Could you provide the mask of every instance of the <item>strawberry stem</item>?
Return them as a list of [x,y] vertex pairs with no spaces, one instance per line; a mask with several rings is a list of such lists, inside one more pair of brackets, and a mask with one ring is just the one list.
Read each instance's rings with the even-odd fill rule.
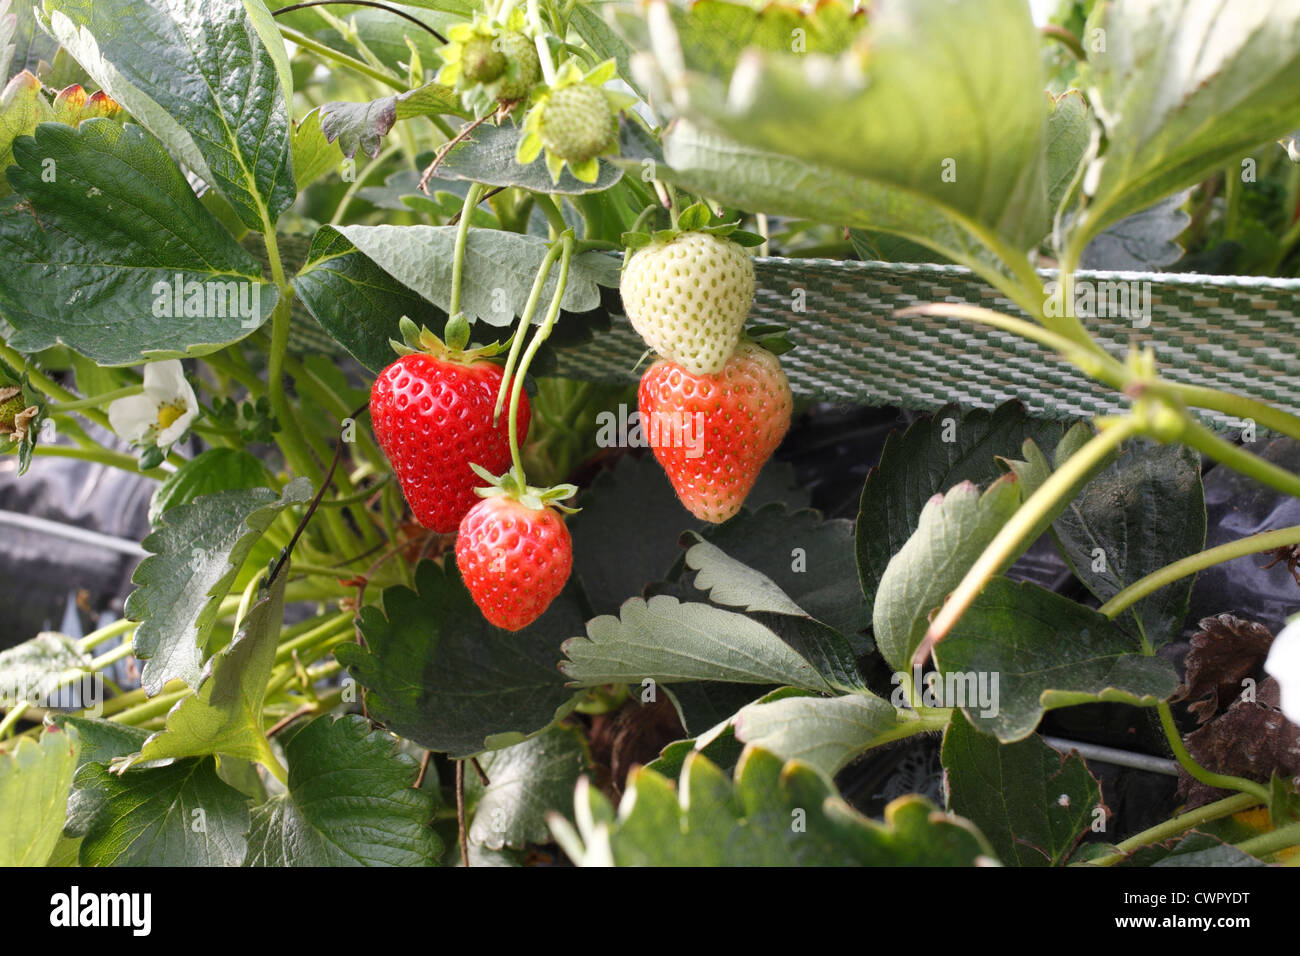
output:
[[525,474],[518,445],[516,420],[518,407],[528,369],[541,345],[550,334],[559,315],[561,301],[565,291],[574,243],[574,235],[571,229],[560,236],[556,246],[560,248],[560,270],[546,319],[535,332],[513,378],[508,422],[510,447],[514,469],[521,483],[525,483]]
[[453,254],[452,283],[448,313],[450,318],[459,315],[463,274],[463,268],[469,223],[473,211],[480,199],[483,187],[478,183],[471,183],[467,190],[458,227]]
[[563,244],[556,242],[548,251],[539,268],[519,323],[513,336],[493,416],[494,427],[498,421],[514,377],[514,372],[529,326],[554,263],[561,253]]

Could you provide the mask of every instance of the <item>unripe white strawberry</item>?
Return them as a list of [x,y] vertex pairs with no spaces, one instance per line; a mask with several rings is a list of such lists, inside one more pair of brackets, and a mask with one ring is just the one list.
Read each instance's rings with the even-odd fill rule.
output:
[[655,352],[697,375],[718,373],[735,350],[754,297],[755,280],[752,259],[738,243],[704,232],[686,231],[666,241],[653,242],[636,250],[626,263],[619,286],[625,311],[634,328]]

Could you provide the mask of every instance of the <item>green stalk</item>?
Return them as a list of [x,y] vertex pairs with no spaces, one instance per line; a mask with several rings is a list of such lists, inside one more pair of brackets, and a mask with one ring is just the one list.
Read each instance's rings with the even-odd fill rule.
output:
[[1206,428],[1187,418],[1181,432],[1180,440],[1223,464],[1276,490],[1300,499],[1300,477],[1221,438]]
[[161,479],[167,474],[160,469],[140,470],[137,459],[130,455],[123,453],[100,448],[89,448],[58,445],[38,445],[33,448],[34,454],[51,457],[73,458],[92,462],[132,473]]
[[1218,564],[1245,556],[1300,543],[1300,525],[1253,535],[1186,557],[1157,570],[1121,590],[1099,608],[1100,613],[1112,619],[1148,595],[1176,581]]
[[1294,822],[1278,828],[1270,832],[1246,840],[1236,845],[1238,849],[1253,856],[1262,857],[1296,846],[1300,845],[1300,822]]
[[1073,494],[1100,468],[1115,449],[1139,430],[1135,420],[1125,418],[1114,422],[1097,434],[1049,477],[1011,517],[980,556],[933,620],[913,661],[923,662],[933,646],[944,638],[993,576],[1008,566],[1030,541],[1030,537],[1040,531],[1059,504]]
[[376,69],[363,61],[329,47],[294,29],[281,25],[280,32],[283,37],[301,47],[377,81],[399,92],[406,92],[406,85],[403,80],[387,72]]
[[471,183],[467,190],[457,231],[453,253],[452,278],[448,316],[449,321],[460,313],[460,305],[463,280],[463,267],[470,220],[482,194],[482,187],[477,183]]
[[16,703],[5,715],[3,719],[0,719],[0,740],[3,740],[8,734],[12,727],[16,725],[26,712],[31,705],[29,701],[24,700]]
[[1201,825],[1259,805],[1260,801],[1252,794],[1240,793],[1203,806],[1172,818],[1133,836],[1116,845],[1117,853],[1091,860],[1085,865],[1108,866],[1123,860],[1132,852],[1144,846],[1165,841]]
[[51,405],[48,410],[50,414],[71,412],[86,409],[103,407],[115,400],[141,394],[145,391],[141,385],[131,385],[123,388],[91,397],[68,402],[62,402]]
[[1267,803],[1271,797],[1267,786],[1242,778],[1213,772],[1203,767],[1190,755],[1174,722],[1171,709],[1166,701],[1160,701],[1157,706],[1162,726],[1173,754],[1181,766],[1194,778],[1205,785],[1220,789],[1229,789],[1252,795],[1257,802]]
[[395,143],[382,150],[349,185],[330,220],[331,225],[337,225],[343,222],[344,216],[358,192],[368,180],[372,173],[381,169],[383,164],[390,158],[400,152],[403,147],[399,144]]
[[511,346],[503,372],[502,385],[497,397],[493,419],[494,426],[499,417],[506,398],[508,388],[514,377],[514,371],[530,324],[544,287],[554,263],[561,253],[563,244],[557,243],[552,245],[541,263],[520,320],[512,339]]
[[550,334],[560,311],[560,304],[566,287],[574,240],[573,233],[567,230],[560,238],[561,247],[560,268],[555,290],[546,319],[536,331],[520,363],[518,371],[514,378],[510,401],[508,425],[510,446],[513,466],[521,484],[526,483],[517,437],[517,414],[527,372],[539,348]]
[[567,223],[564,219],[561,211],[551,196],[543,193],[533,193],[533,197],[538,208],[542,210],[553,234],[553,238],[557,238],[569,228]]
[[1076,341],[1041,325],[981,307],[948,303],[934,303],[898,310],[895,314],[901,316],[915,315],[946,316],[969,320],[1018,335],[1057,352],[1092,377],[1116,389],[1123,389],[1128,379],[1128,374],[1123,364],[1108,353],[1082,347]]
[[1175,403],[1221,412],[1243,419],[1250,419],[1266,429],[1293,438],[1300,439],[1300,418],[1273,406],[1257,400],[1207,387],[1162,381],[1147,385],[1147,392],[1167,397]]
[[77,650],[84,653],[113,638],[132,630],[138,626],[138,622],[121,619],[106,626],[93,631],[76,642]]

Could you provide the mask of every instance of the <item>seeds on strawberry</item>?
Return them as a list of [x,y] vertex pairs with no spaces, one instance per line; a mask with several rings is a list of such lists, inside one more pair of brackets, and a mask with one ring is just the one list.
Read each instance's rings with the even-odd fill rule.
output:
[[625,265],[620,284],[623,305],[631,324],[652,349],[696,375],[719,373],[737,345],[747,315],[753,302],[755,281],[752,259],[738,243],[703,232],[687,231],[665,242],[654,242],[635,251]]
[[[372,389],[370,409],[376,439],[391,464],[414,515],[423,526],[439,533],[452,533],[478,500],[473,490],[480,482],[469,466],[474,463],[496,473],[505,470],[511,462],[507,414],[494,427],[491,419],[503,374],[501,367],[483,360],[464,362],[417,353],[401,357],[381,372]],[[522,394],[516,421],[520,443],[526,439],[531,413],[527,396]]]
[[539,135],[545,148],[566,161],[580,163],[600,155],[613,143],[617,136],[617,120],[602,89],[587,84],[579,83],[555,90],[545,104],[539,128]]
[[683,505],[697,518],[714,523],[725,521],[740,509],[765,463],[783,439],[790,425],[794,398],[776,356],[750,341],[741,344],[718,375],[698,375],[671,361],[659,359],[644,374],[637,394],[641,421],[649,443]]
[[550,506],[535,509],[504,495],[481,499],[465,516],[460,525],[455,552],[457,565],[474,601],[492,625],[514,632],[534,622],[563,590],[572,569],[571,537],[562,517]]

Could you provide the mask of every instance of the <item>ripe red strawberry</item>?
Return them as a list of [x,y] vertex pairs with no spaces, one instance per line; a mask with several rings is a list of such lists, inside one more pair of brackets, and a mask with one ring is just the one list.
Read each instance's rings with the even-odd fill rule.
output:
[[694,374],[668,359],[657,360],[644,374],[638,392],[641,427],[683,505],[697,518],[714,523],[725,521],[738,511],[756,481],[760,469],[782,441],[790,425],[793,401],[788,382],[775,355],[752,342],[743,341],[718,374]]
[[504,494],[481,499],[463,518],[456,543],[456,561],[468,590],[490,624],[511,631],[518,631],[535,621],[562,591],[572,568],[571,538],[564,521],[554,508],[537,500],[527,504]]
[[[477,464],[497,474],[511,465],[507,413],[493,426],[493,412],[503,375],[502,368],[471,353],[446,347],[429,335],[422,344],[430,351],[404,355],[381,372],[372,388],[370,408],[375,436],[393,468],[416,519],[425,527],[442,534],[456,531],[462,519],[478,500],[473,489],[480,482],[469,466]],[[531,413],[527,395],[521,394],[516,421],[520,445],[527,436]]]

